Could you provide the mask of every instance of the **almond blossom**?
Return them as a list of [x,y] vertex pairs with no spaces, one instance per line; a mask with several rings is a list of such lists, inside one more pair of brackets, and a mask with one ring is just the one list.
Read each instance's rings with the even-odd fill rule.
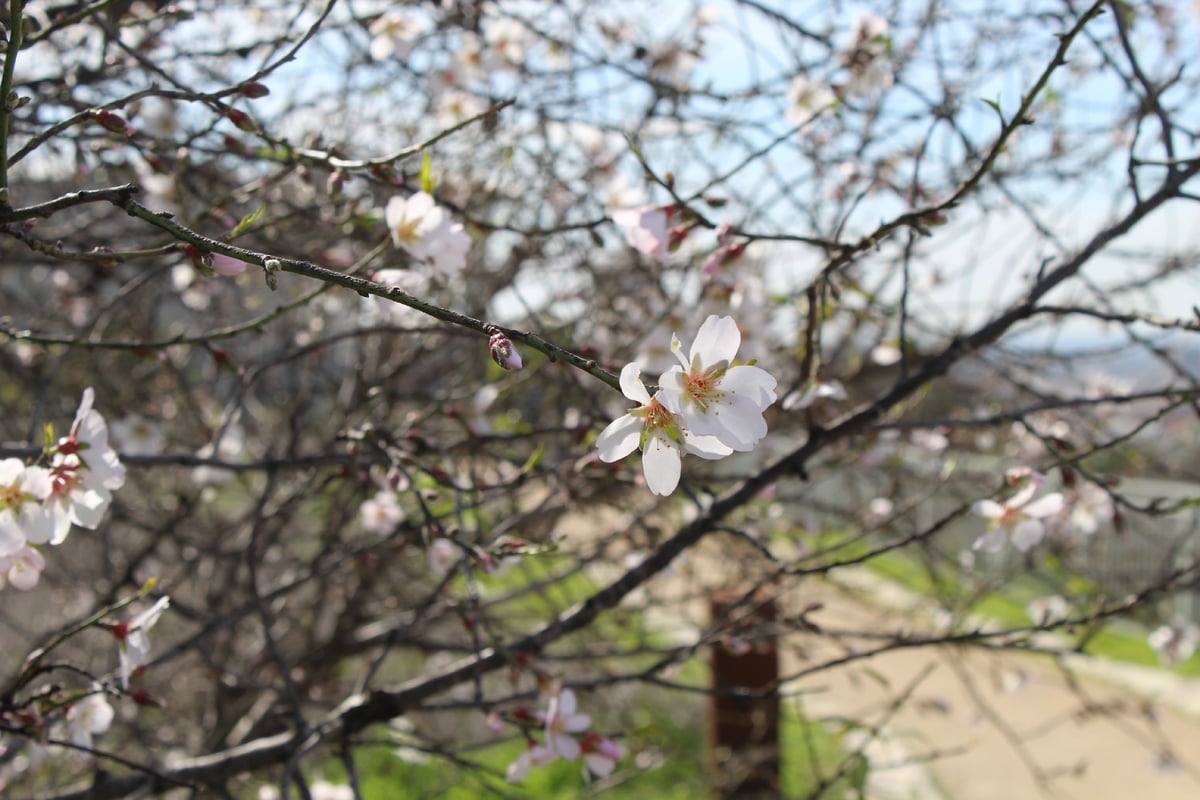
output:
[[641,381],[641,367],[635,362],[623,367],[620,377],[620,386],[625,397],[639,405],[608,425],[597,440],[599,458],[606,463],[618,461],[640,448],[643,454],[643,470],[647,485],[654,494],[665,496],[673,492],[680,480],[682,455],[685,450],[706,459],[718,459],[730,454],[732,449],[714,437],[695,434],[683,428],[673,399],[667,398],[661,390],[652,398]]
[[748,452],[767,434],[767,425],[762,413],[776,400],[776,379],[763,369],[750,365],[732,365],[741,341],[741,334],[733,318],[710,315],[701,326],[685,359],[682,353],[682,346],[677,337],[673,337],[672,349],[681,365],[673,367],[661,377],[663,401],[678,409],[684,424],[693,434],[715,437],[728,447],[740,452]]
[[794,125],[804,126],[835,104],[836,97],[826,84],[798,74],[789,84],[787,94],[789,105],[785,112],[785,119]]
[[446,210],[437,204],[434,198],[426,192],[419,192],[406,199],[398,196],[390,198],[385,210],[385,220],[395,246],[405,250],[414,258],[431,264],[440,272],[455,273],[465,265],[471,241],[462,224],[453,221]]
[[397,492],[390,490],[381,490],[373,496],[362,503],[359,510],[364,530],[383,536],[390,535],[397,526],[405,519],[405,513],[397,499]]
[[1158,654],[1160,659],[1164,664],[1173,665],[1189,660],[1200,645],[1200,627],[1177,620],[1169,624],[1162,625],[1151,633],[1148,638],[1148,643]]
[[18,458],[8,458],[0,462],[0,556],[9,556],[21,550],[27,542],[40,543],[48,541],[54,533],[54,522],[43,502],[51,494],[52,482],[49,471],[41,467],[27,465]]
[[1049,625],[1056,624],[1064,620],[1070,615],[1071,609],[1069,604],[1061,595],[1051,595],[1034,599],[1026,607],[1026,612],[1034,623],[1038,625]]
[[556,760],[558,755],[545,746],[531,739],[528,743],[527,749],[522,752],[520,756],[509,765],[506,771],[506,780],[511,783],[517,783],[527,777],[531,768],[548,764]]
[[147,664],[150,645],[146,632],[155,624],[162,613],[169,605],[169,597],[162,597],[152,607],[136,617],[130,623],[117,623],[109,628],[118,640],[119,670],[123,689],[128,690],[130,678],[136,670]]
[[614,223],[624,232],[626,242],[637,251],[661,261],[665,260],[668,252],[669,238],[668,228],[669,214],[661,208],[652,206],[634,208],[611,209],[608,213]]
[[26,591],[33,589],[38,583],[41,571],[45,568],[45,561],[42,555],[35,549],[29,546],[25,546],[16,552],[7,556],[0,556],[0,589],[7,583],[19,590]]
[[114,718],[114,710],[103,694],[95,692],[73,703],[66,713],[67,727],[71,740],[77,747],[91,749],[93,742],[93,737],[105,733],[109,728]]
[[977,539],[973,546],[974,550],[983,550],[987,552],[999,552],[1008,540],[1020,551],[1027,551],[1041,541],[1045,533],[1045,522],[1048,518],[1061,512],[1064,506],[1063,494],[1056,492],[1034,499],[1043,480],[1041,474],[1031,473],[1026,485],[1003,503],[988,499],[977,501],[972,508],[972,512],[989,520],[989,530]]
[[321,780],[313,783],[310,789],[310,794],[313,800],[355,800],[355,792],[351,786],[344,784],[335,784]]
[[615,762],[621,758],[622,752],[620,746],[614,741],[589,730],[579,742],[583,757],[585,776],[589,775],[598,778],[609,777],[615,768]]
[[580,744],[574,735],[587,731],[591,724],[590,715],[576,712],[576,700],[573,690],[564,689],[550,698],[546,715],[545,726],[546,748],[552,753],[569,760],[574,760],[580,757],[582,752]]
[[423,24],[416,16],[400,12],[389,12],[378,17],[368,26],[368,32],[372,37],[370,48],[371,58],[376,61],[383,61],[388,59],[405,60],[411,52],[416,40],[423,32]]
[[53,483],[50,510],[53,515],[54,527],[50,543],[57,544],[64,540],[72,524],[95,530],[112,499],[112,492],[124,485],[125,469],[108,441],[108,429],[104,419],[93,407],[95,391],[89,386],[84,392],[73,423],[67,436],[59,439],[51,464]]

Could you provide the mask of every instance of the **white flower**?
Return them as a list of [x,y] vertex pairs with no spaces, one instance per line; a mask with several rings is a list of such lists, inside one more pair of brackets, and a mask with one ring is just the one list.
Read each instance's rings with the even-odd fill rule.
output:
[[314,782],[310,788],[310,793],[313,800],[355,800],[355,796],[352,788],[347,785],[336,785],[323,780]]
[[446,537],[437,537],[430,543],[427,555],[429,567],[432,573],[439,576],[444,576],[452,570],[460,559],[461,552],[457,546]]
[[367,29],[372,38],[370,45],[370,53],[373,60],[382,61],[391,58],[403,61],[411,53],[416,40],[423,31],[423,25],[420,19],[409,14],[398,12],[390,12],[377,17]]
[[635,208],[610,209],[608,213],[614,223],[624,231],[626,242],[637,251],[653,257],[661,262],[667,258],[669,239],[667,227],[669,216],[662,208],[650,206]]
[[49,471],[40,467],[28,466],[18,458],[8,458],[0,462],[0,556],[11,555],[21,550],[27,542],[42,543],[50,539],[54,530],[54,521],[43,501],[50,496],[52,489],[52,477]]
[[588,732],[580,742],[584,762],[585,776],[590,775],[599,778],[608,777],[614,771],[616,761],[620,759],[622,754],[620,746],[613,741],[594,732]]
[[1072,500],[1069,521],[1073,529],[1084,535],[1094,534],[1102,523],[1110,522],[1114,515],[1113,499],[1108,491],[1094,483],[1088,482],[1080,485]]
[[419,192],[406,199],[398,196],[392,197],[385,208],[385,220],[395,245],[409,253],[415,259],[432,263],[437,270],[449,273],[456,272],[464,266],[471,242],[461,223],[454,222],[444,208],[437,205],[433,197],[425,192]]
[[579,742],[574,735],[585,732],[592,725],[589,715],[576,712],[576,699],[572,690],[564,689],[550,699],[547,711],[545,724],[546,748],[552,753],[569,760],[574,760],[580,757],[582,750]]
[[114,710],[102,693],[96,693],[87,696],[74,703],[66,713],[66,718],[71,741],[77,746],[83,748],[92,748],[93,737],[105,733],[110,727],[114,717]]
[[516,19],[506,18],[490,19],[485,23],[484,40],[491,53],[498,57],[501,62],[515,67],[524,63],[526,51],[533,40],[531,31]]
[[787,91],[788,107],[785,113],[786,120],[794,125],[804,125],[831,107],[837,100],[826,84],[798,74],[790,83]]
[[973,512],[989,521],[989,530],[974,542],[973,549],[997,552],[1002,549],[1007,539],[1011,538],[1013,546],[1023,552],[1028,550],[1040,542],[1045,532],[1045,519],[1060,512],[1064,506],[1063,494],[1055,492],[1033,500],[1041,482],[1041,476],[1034,474],[1028,484],[1002,504],[990,499],[978,501],[972,506]]
[[819,381],[810,383],[801,390],[789,393],[783,400],[781,405],[785,411],[802,410],[812,406],[817,400],[845,401],[849,397],[843,385],[837,380],[831,381]]
[[383,536],[389,535],[405,517],[405,512],[398,502],[396,491],[382,490],[371,498],[364,501],[360,507],[360,514],[364,530]]
[[850,73],[843,89],[850,94],[865,94],[886,89],[893,83],[894,75],[887,57],[891,49],[887,20],[875,14],[867,13],[858,16],[852,25],[850,46],[843,55],[843,61]]
[[1200,643],[1200,628],[1193,624],[1177,621],[1161,626],[1148,635],[1148,644],[1157,651],[1160,659],[1164,664],[1173,665],[1187,661],[1196,651]]
[[128,690],[130,678],[135,671],[147,663],[150,646],[146,633],[157,621],[169,604],[169,597],[162,597],[149,609],[138,616],[128,623],[119,623],[115,628],[119,643],[119,668],[123,690]]
[[16,552],[7,556],[0,556],[0,589],[7,583],[19,590],[26,591],[33,589],[38,583],[41,571],[45,568],[45,560],[39,552],[31,547],[26,546]]
[[652,398],[641,381],[641,367],[635,363],[629,363],[621,370],[620,383],[624,396],[640,405],[608,425],[597,440],[599,458],[607,464],[621,459],[640,448],[643,453],[643,470],[647,485],[654,494],[665,496],[671,494],[677,486],[680,477],[682,452],[687,451],[707,459],[716,459],[730,454],[733,450],[712,436],[697,436],[682,428],[677,413],[665,405],[661,391]]
[[53,480],[52,501],[48,505],[54,518],[54,528],[50,543],[57,544],[64,540],[72,524],[88,529],[96,529],[112,499],[112,492],[124,486],[125,469],[108,440],[108,429],[104,419],[93,407],[94,391],[89,387],[84,390],[70,433],[58,441],[51,465]]
[[157,423],[135,415],[130,415],[112,422],[109,431],[112,440],[119,445],[123,453],[130,455],[150,455],[163,453],[166,443],[166,437],[162,429]]
[[556,760],[557,754],[551,751],[546,747],[531,741],[529,747],[509,765],[506,771],[506,780],[511,783],[517,783],[526,777],[532,767],[546,765]]
[[1071,611],[1070,606],[1064,598],[1058,595],[1052,595],[1034,599],[1026,607],[1026,612],[1034,623],[1038,625],[1050,625],[1060,622],[1068,617]]
[[723,444],[739,452],[748,452],[767,434],[767,426],[762,412],[776,400],[776,379],[763,369],[751,365],[731,366],[741,342],[741,335],[733,318],[711,315],[702,324],[692,344],[688,359],[683,356],[681,343],[673,336],[672,349],[683,368],[673,367],[661,377],[662,394],[677,406],[685,426],[695,434],[716,436]]
[[436,99],[436,124],[439,129],[445,129],[457,125],[482,113],[488,107],[474,94],[463,90],[453,89],[442,92]]

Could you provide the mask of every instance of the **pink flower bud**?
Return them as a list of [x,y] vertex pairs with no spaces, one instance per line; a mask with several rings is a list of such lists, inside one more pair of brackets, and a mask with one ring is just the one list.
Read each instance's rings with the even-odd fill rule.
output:
[[228,256],[218,253],[211,253],[211,268],[218,275],[229,277],[238,275],[245,271],[247,265],[243,262]]
[[496,331],[489,339],[489,349],[493,361],[502,368],[506,370],[520,370],[523,366],[523,361],[513,342],[504,334]]
[[239,90],[242,95],[248,98],[255,99],[266,96],[271,92],[266,85],[256,81],[249,81],[240,85]]
[[257,124],[249,114],[237,109],[230,109],[226,114],[227,118],[238,128],[243,131],[251,133],[258,133],[260,129]]
[[108,110],[101,109],[91,112],[92,118],[99,124],[111,132],[127,136],[132,136],[137,130],[125,119],[120,115]]

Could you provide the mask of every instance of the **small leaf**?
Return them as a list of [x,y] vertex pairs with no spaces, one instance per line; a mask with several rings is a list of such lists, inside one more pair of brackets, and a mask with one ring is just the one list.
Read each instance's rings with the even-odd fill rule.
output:
[[532,452],[520,469],[520,474],[525,474],[531,471],[543,458],[545,451],[544,443],[542,443]]
[[993,109],[1001,121],[1002,125],[1006,124],[1004,116],[998,101],[981,98],[984,103]]
[[264,214],[265,206],[261,206],[253,212],[243,217],[231,231],[228,236],[230,240],[234,239],[242,234],[255,222]]
[[422,190],[432,195],[436,186],[436,182],[432,175],[432,169],[431,158],[428,151],[424,151],[422,155],[421,167],[418,175],[419,183]]

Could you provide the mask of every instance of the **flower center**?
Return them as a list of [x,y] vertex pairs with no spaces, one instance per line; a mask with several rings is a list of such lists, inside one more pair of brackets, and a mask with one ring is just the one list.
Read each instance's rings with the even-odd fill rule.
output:
[[687,373],[683,378],[685,392],[701,411],[706,411],[709,404],[720,398],[722,394],[717,388],[720,379],[711,373]]

